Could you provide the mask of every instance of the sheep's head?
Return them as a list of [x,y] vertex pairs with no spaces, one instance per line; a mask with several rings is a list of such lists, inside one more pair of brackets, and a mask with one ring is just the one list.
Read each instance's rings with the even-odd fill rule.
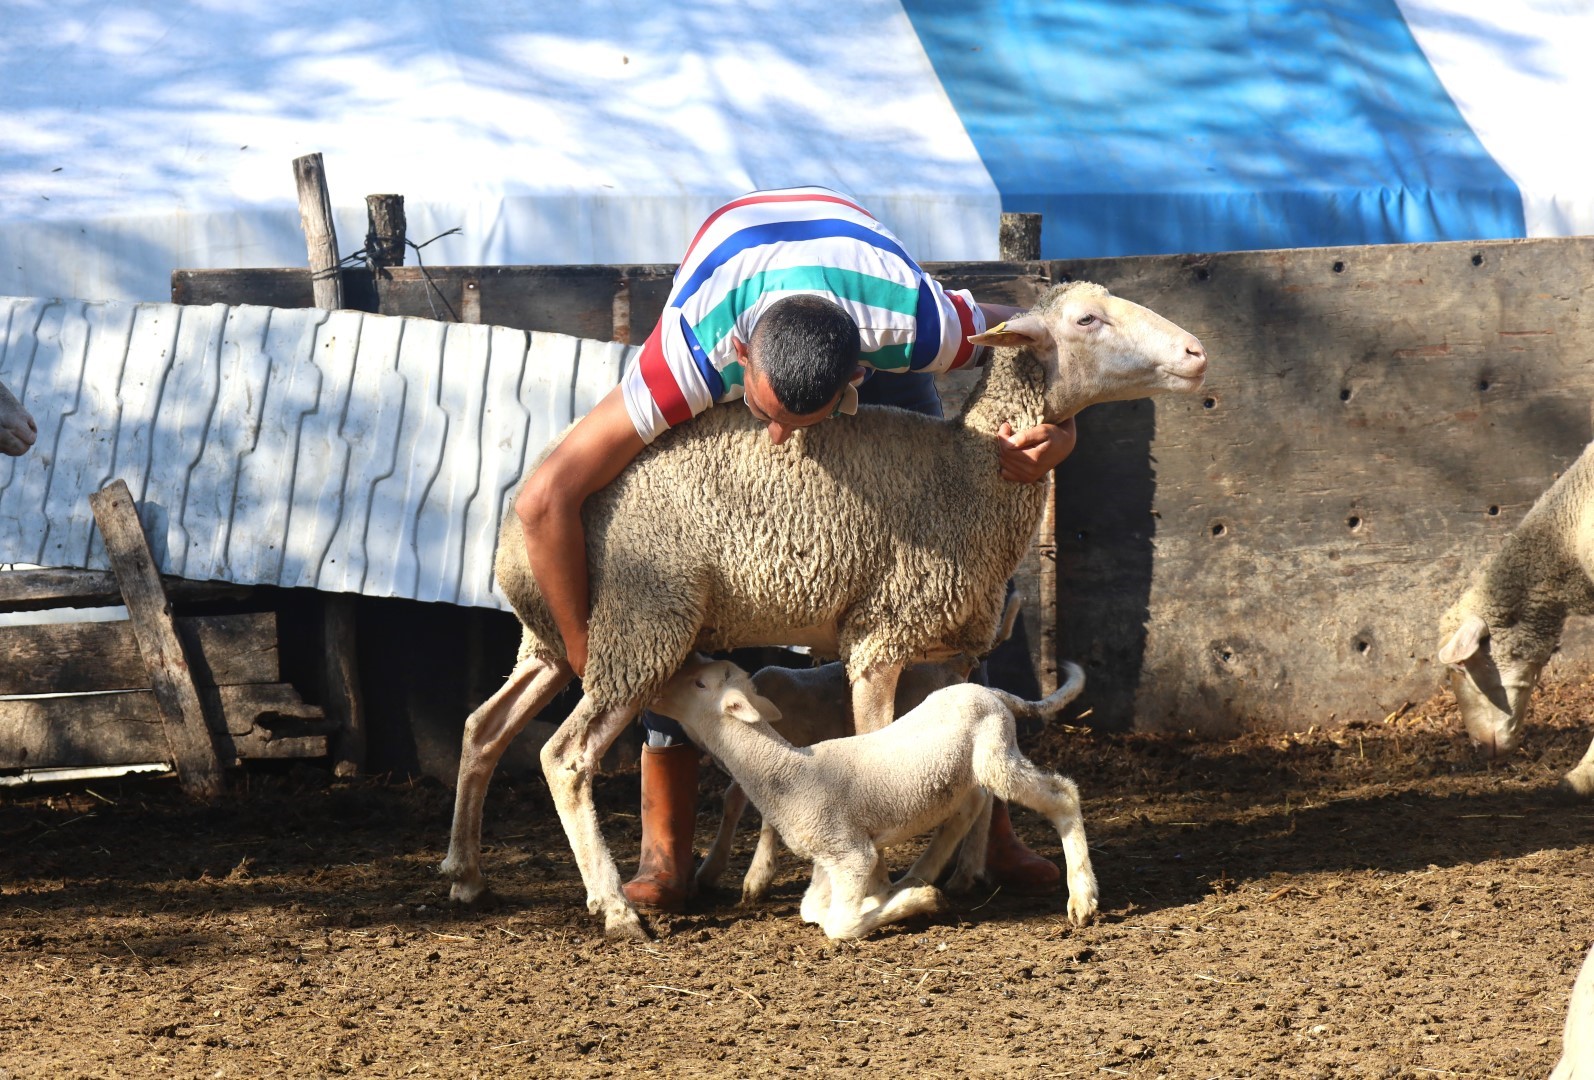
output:
[[969,339],[976,344],[1029,349],[1048,365],[1046,417],[1062,420],[1090,403],[1133,399],[1165,392],[1194,392],[1202,387],[1208,359],[1199,339],[1151,310],[1115,296],[1102,286],[1084,282],[1069,282],[1048,291],[1030,313],[1016,317]]
[[1513,627],[1491,625],[1475,608],[1470,593],[1448,611],[1441,621],[1441,641],[1437,659],[1449,666],[1449,682],[1460,708],[1464,724],[1473,744],[1491,758],[1503,757],[1518,747],[1531,696],[1547,657],[1538,657],[1532,650],[1522,648]]
[[774,704],[758,693],[750,675],[738,666],[728,661],[717,661],[695,653],[665,685],[652,705],[654,711],[678,721],[691,730],[692,726],[729,720],[750,724],[779,722],[782,714]]

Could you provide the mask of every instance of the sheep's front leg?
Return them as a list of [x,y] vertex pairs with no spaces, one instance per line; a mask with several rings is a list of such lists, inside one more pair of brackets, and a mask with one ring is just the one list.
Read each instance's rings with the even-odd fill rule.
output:
[[766,896],[776,874],[778,866],[779,837],[774,827],[766,822],[762,825],[757,847],[743,881],[742,903],[758,902]]
[[451,897],[458,902],[473,903],[486,889],[480,866],[481,835],[485,794],[498,761],[519,732],[574,675],[563,661],[550,661],[529,657],[518,664],[500,689],[470,715],[465,725],[449,850],[439,869],[452,880]]
[[1564,776],[1559,786],[1562,793],[1581,800],[1594,798],[1594,742],[1589,748],[1577,765]]
[[603,839],[592,794],[592,780],[603,753],[640,709],[640,702],[600,711],[585,698],[541,749],[541,762],[550,791],[585,885],[589,912],[604,917],[606,933],[611,937],[647,940],[646,932],[637,913],[624,898],[617,867]]
[[901,663],[873,669],[851,683],[851,698],[856,734],[865,734],[883,729],[894,719],[894,702],[897,684],[902,668]]
[[734,779],[725,791],[722,800],[723,805],[721,822],[716,837],[703,862],[695,873],[695,884],[700,891],[715,886],[727,865],[737,827],[748,803],[747,795]]
[[835,940],[853,940],[866,936],[878,927],[914,916],[941,910],[941,894],[934,886],[892,887],[885,883],[878,853],[871,849],[852,853],[829,866],[830,903],[821,925],[828,938]]

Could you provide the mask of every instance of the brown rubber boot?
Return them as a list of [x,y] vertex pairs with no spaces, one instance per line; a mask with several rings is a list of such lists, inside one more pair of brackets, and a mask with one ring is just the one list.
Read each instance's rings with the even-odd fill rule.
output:
[[665,747],[643,746],[641,757],[641,853],[637,875],[623,886],[624,895],[636,907],[675,913],[683,912],[693,881],[694,857],[693,845],[698,797],[698,767],[700,751],[690,744],[679,744]]
[[1030,850],[1015,834],[1005,800],[993,799],[986,863],[986,876],[991,883],[1002,886],[1005,890],[1021,894],[1043,894],[1055,891],[1062,876],[1056,864]]

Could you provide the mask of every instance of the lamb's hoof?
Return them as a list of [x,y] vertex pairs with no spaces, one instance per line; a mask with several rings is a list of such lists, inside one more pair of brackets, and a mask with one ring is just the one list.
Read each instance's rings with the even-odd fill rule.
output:
[[1553,796],[1557,801],[1570,804],[1584,803],[1594,799],[1594,775],[1580,774],[1574,771],[1563,777],[1553,790]]
[[954,894],[966,894],[972,892],[980,882],[979,874],[960,868],[947,878],[945,885],[947,891]]
[[1070,922],[1076,926],[1083,926],[1089,923],[1098,910],[1098,897],[1094,888],[1087,890],[1071,891],[1067,907]]

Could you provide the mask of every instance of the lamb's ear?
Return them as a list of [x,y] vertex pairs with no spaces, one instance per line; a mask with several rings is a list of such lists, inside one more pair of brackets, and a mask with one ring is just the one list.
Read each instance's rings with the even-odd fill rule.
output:
[[728,689],[722,699],[722,708],[726,717],[751,724],[761,721],[776,722],[781,718],[781,713],[773,703],[756,694],[748,694],[736,689]]
[[981,346],[1020,347],[1050,339],[1050,332],[1044,320],[1032,314],[1023,314],[1015,317],[968,338],[969,343]]
[[1485,620],[1475,614],[1469,614],[1463,620],[1460,626],[1440,647],[1438,654],[1439,661],[1446,664],[1461,664],[1475,655],[1483,639],[1488,637],[1489,629]]

